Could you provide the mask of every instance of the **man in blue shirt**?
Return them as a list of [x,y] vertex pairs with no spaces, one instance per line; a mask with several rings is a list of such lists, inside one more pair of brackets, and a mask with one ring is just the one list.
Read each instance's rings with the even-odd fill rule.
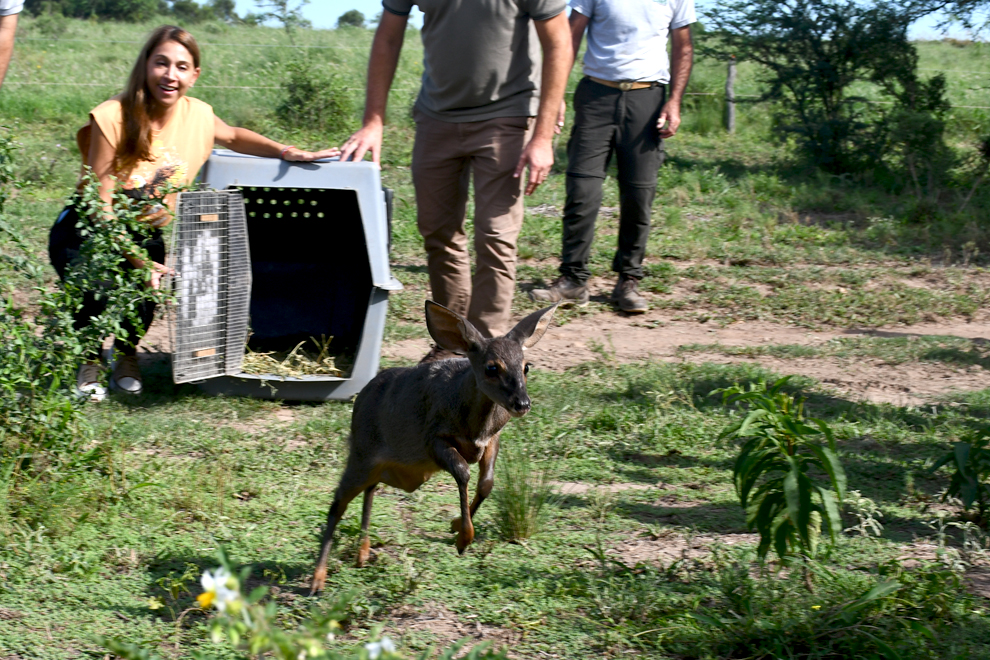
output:
[[[584,59],[584,76],[574,94],[575,122],[569,142],[560,275],[549,288],[531,291],[531,299],[542,302],[560,302],[585,306],[589,298],[587,284],[590,273],[587,267],[607,168],[614,153],[617,165],[620,194],[620,217],[618,247],[611,268],[620,275],[611,300],[625,313],[643,313],[649,308],[646,300],[637,290],[643,275],[642,263],[649,233],[651,208],[655,196],[658,169],[663,160],[663,139],[675,136],[681,120],[680,105],[692,69],[693,55],[690,26],[696,20],[693,0],[571,0],[570,26],[575,59],[586,29],[589,43]],[[668,59],[666,46],[669,36],[672,56]]]

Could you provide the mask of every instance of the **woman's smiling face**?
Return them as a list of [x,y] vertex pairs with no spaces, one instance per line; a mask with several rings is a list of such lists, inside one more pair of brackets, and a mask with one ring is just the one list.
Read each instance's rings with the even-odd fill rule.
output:
[[200,75],[200,69],[195,66],[193,56],[186,47],[175,41],[165,41],[155,48],[148,60],[147,79],[148,90],[156,101],[166,108],[170,108],[183,96]]

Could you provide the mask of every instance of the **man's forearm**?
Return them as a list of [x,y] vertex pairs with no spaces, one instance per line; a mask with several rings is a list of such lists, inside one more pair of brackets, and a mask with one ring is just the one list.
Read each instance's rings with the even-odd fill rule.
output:
[[693,45],[689,25],[672,32],[671,74],[670,91],[668,100],[680,104],[687,87],[693,64]]
[[566,16],[562,13],[550,19],[536,23],[543,51],[542,77],[539,108],[534,133],[534,139],[540,138],[552,141],[557,116],[574,58],[571,35]]
[[373,41],[368,68],[364,124],[375,123],[384,123],[389,90],[393,81],[404,39],[406,19],[384,11],[382,19]]

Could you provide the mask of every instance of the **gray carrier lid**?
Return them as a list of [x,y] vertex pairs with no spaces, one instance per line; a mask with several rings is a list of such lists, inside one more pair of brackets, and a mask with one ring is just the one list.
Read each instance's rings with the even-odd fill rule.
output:
[[329,160],[309,163],[291,162],[245,155],[225,150],[214,150],[202,172],[201,179],[209,188],[220,189],[240,187],[314,188],[352,190],[356,191],[365,237],[373,286],[388,291],[402,290],[402,285],[391,275],[388,258],[388,226],[385,197],[381,184],[379,167],[370,162],[344,162]]

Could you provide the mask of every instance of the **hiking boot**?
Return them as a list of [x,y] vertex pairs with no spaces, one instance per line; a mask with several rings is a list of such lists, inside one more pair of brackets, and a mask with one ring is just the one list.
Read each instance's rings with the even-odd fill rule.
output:
[[107,395],[107,389],[100,383],[101,371],[101,364],[97,361],[87,361],[82,364],[78,371],[75,392],[81,399],[87,399],[92,402],[99,402],[104,400]]
[[560,275],[547,289],[534,289],[529,292],[529,297],[535,302],[558,303],[580,307],[586,306],[590,300],[587,285],[580,283],[568,276]]
[[430,351],[420,360],[419,364],[434,362],[449,359],[453,359],[463,357],[457,353],[443,348],[437,345],[432,345]]
[[647,301],[638,291],[638,281],[636,278],[624,275],[620,275],[619,280],[612,294],[611,299],[613,303],[617,305],[620,310],[627,313],[643,313],[649,310]]
[[137,357],[132,355],[118,355],[114,365],[110,381],[110,389],[132,395],[137,395],[143,393],[143,385],[140,370],[138,366]]

